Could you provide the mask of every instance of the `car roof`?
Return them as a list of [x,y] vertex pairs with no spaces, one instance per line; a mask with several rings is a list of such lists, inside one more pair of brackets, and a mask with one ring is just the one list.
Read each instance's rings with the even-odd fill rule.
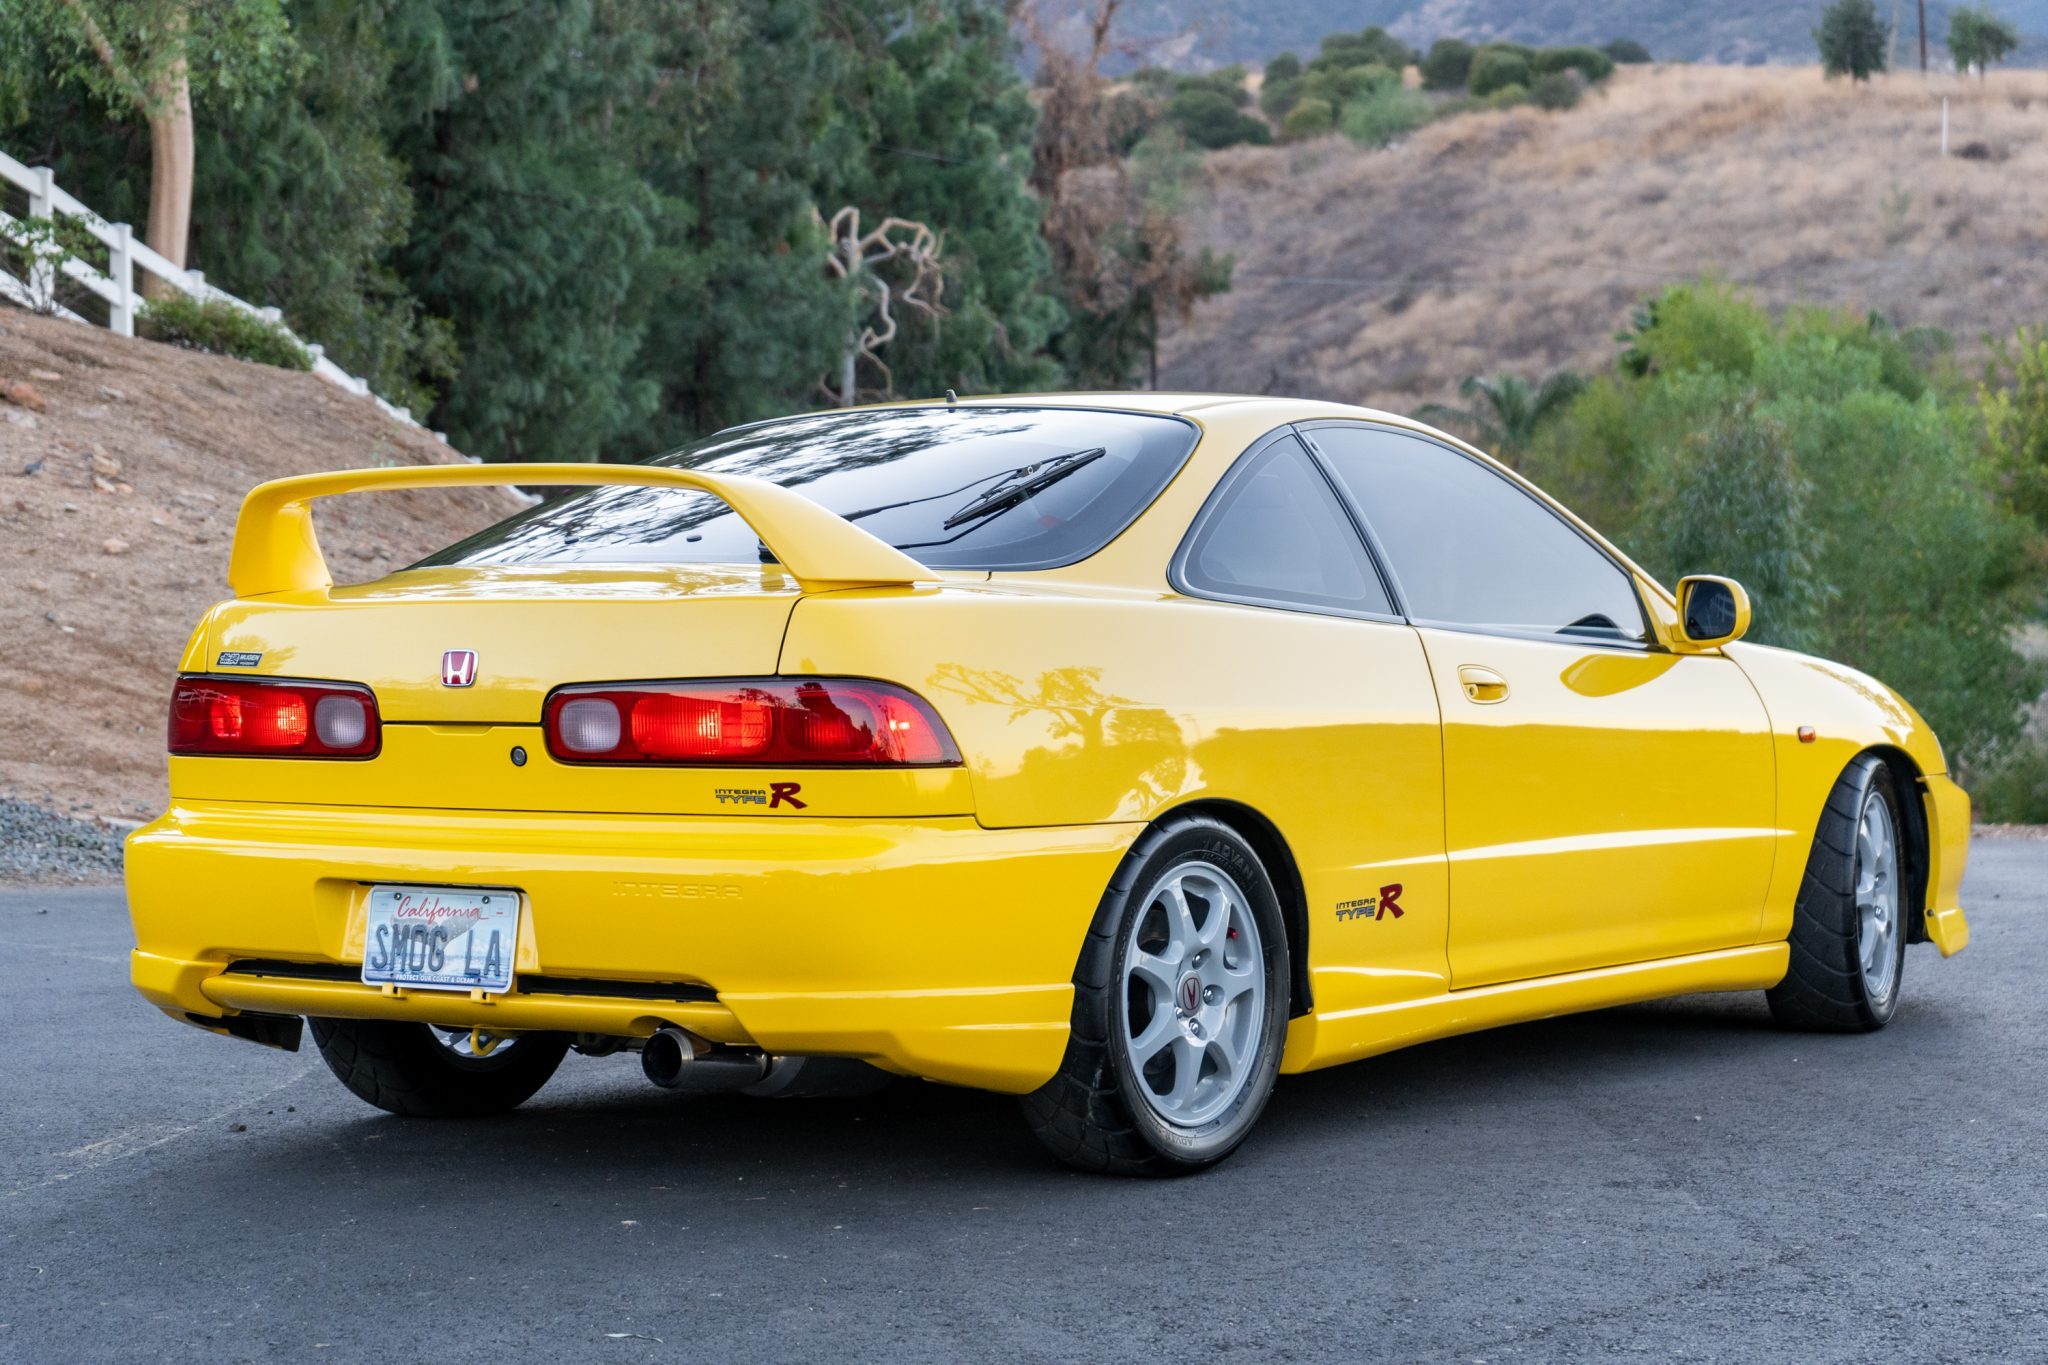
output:
[[[1359,406],[1291,396],[1149,391],[1081,391],[1008,394],[957,398],[958,406],[1027,406],[1081,409],[1108,409],[1190,417],[1209,416],[1234,408],[1286,406],[1310,418],[1323,415],[1409,422],[1405,417]],[[897,407],[946,406],[945,398],[887,405]]]

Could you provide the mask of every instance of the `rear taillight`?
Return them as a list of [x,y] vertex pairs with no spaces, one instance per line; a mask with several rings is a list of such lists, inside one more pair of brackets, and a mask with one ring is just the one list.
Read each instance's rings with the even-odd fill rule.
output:
[[380,722],[373,693],[359,684],[183,676],[176,680],[170,715],[168,746],[171,754],[335,758],[368,758],[380,748]]
[[922,698],[890,683],[843,679],[755,679],[708,682],[581,685],[556,689],[544,707],[544,726],[550,754],[568,763],[635,763],[711,766],[945,766],[962,761],[948,730]]

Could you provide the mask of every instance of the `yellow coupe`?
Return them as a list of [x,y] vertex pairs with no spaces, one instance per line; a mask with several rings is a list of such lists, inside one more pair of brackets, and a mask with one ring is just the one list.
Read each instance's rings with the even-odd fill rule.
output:
[[[1165,1174],[1214,1164],[1247,1137],[1277,1077],[1490,1026],[1684,993],[1756,989],[1794,1027],[1875,1030],[1895,1013],[1908,943],[1959,951],[1969,807],[1925,722],[1885,685],[1834,663],[1740,642],[1750,611],[1738,584],[1705,576],[1666,589],[1516,474],[1443,434],[1390,415],[1314,401],[1142,394],[951,401],[809,415],[730,430],[648,464],[396,468],[290,478],[254,489],[240,511],[227,600],[190,637],[170,707],[171,808],[128,843],[136,987],[170,1015],[225,1035],[296,1049],[303,1023],[348,1088],[387,1111],[440,1117],[503,1112],[537,1091],[568,1053],[634,1051],[657,1084],[774,1093],[873,1069],[1019,1094],[1032,1128],[1059,1157],[1088,1168]],[[581,486],[372,584],[334,587],[314,536],[311,503],[342,492],[510,482]]]

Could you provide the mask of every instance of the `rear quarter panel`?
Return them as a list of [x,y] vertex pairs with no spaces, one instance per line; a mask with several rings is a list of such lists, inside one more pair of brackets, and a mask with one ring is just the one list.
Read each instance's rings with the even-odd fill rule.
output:
[[[1200,601],[1164,594],[1012,582],[918,594],[848,593],[802,599],[793,615],[781,665],[783,673],[857,674],[899,681],[925,695],[950,727],[968,764],[978,821],[991,828],[1145,822],[1190,801],[1221,800],[1249,806],[1275,825],[1293,853],[1306,897],[1311,987],[1318,1010],[1431,995],[1445,988],[1446,884],[1438,707],[1418,639],[1404,626]],[[1402,886],[1400,917],[1336,914],[1396,883]]]

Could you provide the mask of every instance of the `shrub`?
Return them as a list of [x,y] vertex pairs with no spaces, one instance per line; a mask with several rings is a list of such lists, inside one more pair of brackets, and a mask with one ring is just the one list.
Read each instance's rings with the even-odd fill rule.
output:
[[1264,81],[1269,86],[1273,81],[1292,79],[1300,76],[1302,72],[1302,64],[1298,56],[1292,52],[1283,52],[1267,62],[1264,68]]
[[1970,789],[1984,819],[1994,823],[2048,824],[2048,746],[2040,737],[2030,736],[2017,740],[1984,767],[1981,775],[1973,775]]
[[1246,142],[1263,143],[1272,141],[1270,131],[1262,121],[1241,112],[1228,97],[1214,89],[1197,86],[1183,89],[1173,97],[1168,109],[1168,117],[1190,144],[1207,149],[1215,149]]
[[1349,67],[1377,63],[1398,72],[1419,58],[1414,50],[1379,26],[1372,26],[1357,34],[1341,33],[1329,35],[1322,40],[1320,54],[1310,65],[1311,70]]
[[1493,90],[1481,102],[1485,108],[1497,110],[1511,108],[1527,102],[1529,95],[1528,89],[1522,85],[1512,83]]
[[1376,91],[1365,98],[1345,106],[1339,120],[1340,129],[1346,136],[1363,145],[1383,146],[1394,139],[1428,123],[1434,114],[1433,103],[1419,92],[1395,86]]
[[1611,76],[1615,67],[1615,61],[1602,51],[1588,47],[1565,47],[1544,50],[1537,53],[1532,65],[1534,72],[1540,75],[1576,70],[1588,83],[1597,83]]
[[1303,96],[1325,100],[1336,110],[1350,102],[1367,97],[1380,90],[1400,87],[1400,77],[1390,68],[1375,62],[1352,67],[1312,70],[1304,79]]
[[1505,45],[1488,45],[1475,52],[1470,68],[1468,82],[1472,94],[1481,97],[1491,96],[1508,86],[1521,87],[1525,92],[1534,76],[1528,56]]
[[1298,75],[1265,82],[1260,93],[1260,107],[1271,118],[1283,120],[1304,95],[1305,80]]
[[1578,77],[1570,69],[1548,73],[1538,77],[1527,93],[1531,102],[1544,110],[1559,111],[1572,109],[1579,101],[1583,87]]
[[1446,38],[1435,42],[1420,65],[1424,85],[1427,89],[1445,91],[1465,88],[1467,83],[1474,54],[1474,47],[1460,40]]
[[139,311],[138,320],[143,336],[191,349],[214,353],[293,370],[311,370],[314,357],[281,326],[219,299],[201,301],[182,294],[171,298],[150,301]]
[[1331,103],[1324,99],[1309,97],[1301,99],[1287,115],[1282,126],[1282,136],[1291,142],[1328,134],[1334,127],[1335,110]]
[[1601,50],[1617,64],[1647,64],[1654,60],[1647,48],[1640,43],[1626,39],[1618,39],[1609,43]]
[[1247,72],[1242,64],[1234,65],[1199,74],[1178,76],[1171,88],[1176,94],[1192,90],[1211,91],[1224,97],[1237,107],[1246,107],[1252,103],[1252,96],[1245,84]]

